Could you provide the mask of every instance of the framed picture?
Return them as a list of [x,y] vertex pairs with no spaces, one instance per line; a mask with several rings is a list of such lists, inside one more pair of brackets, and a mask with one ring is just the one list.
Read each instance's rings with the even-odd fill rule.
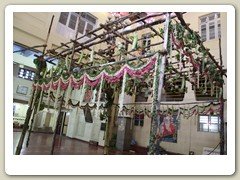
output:
[[158,115],[158,125],[157,134],[162,137],[162,141],[169,142],[177,143],[177,122],[176,115],[172,115],[169,113],[166,115]]
[[19,94],[27,95],[28,91],[28,87],[27,86],[19,85],[18,86],[16,92]]

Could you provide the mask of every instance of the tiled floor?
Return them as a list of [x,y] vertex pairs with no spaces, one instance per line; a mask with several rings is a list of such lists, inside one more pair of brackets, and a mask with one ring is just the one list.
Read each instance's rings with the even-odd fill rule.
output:
[[[64,136],[61,137],[57,135],[54,148],[54,155],[103,155],[103,147],[92,145],[91,145],[87,142],[82,141]],[[21,155],[50,155],[52,142],[53,134],[41,133],[32,133],[31,136],[28,148],[26,146],[26,141],[28,134],[26,134],[24,143],[21,151]],[[14,131],[13,135],[14,140],[13,141],[14,153],[20,137],[21,135],[21,131]],[[131,154],[131,151],[126,151],[122,152],[114,150],[112,150],[108,153],[112,155],[118,154],[116,155],[123,154]]]

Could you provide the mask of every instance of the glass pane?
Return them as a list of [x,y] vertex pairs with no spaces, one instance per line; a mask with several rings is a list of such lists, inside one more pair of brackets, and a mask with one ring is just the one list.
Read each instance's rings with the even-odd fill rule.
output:
[[81,17],[85,18],[86,20],[94,24],[96,24],[96,18],[92,15],[90,13],[86,13],[84,11],[81,15]]
[[66,25],[67,20],[68,18],[68,14],[70,13],[66,12],[61,12],[60,16],[59,21],[61,24]]
[[203,124],[202,127],[203,127],[203,131],[208,132],[208,124]]
[[86,22],[84,20],[80,19],[79,20],[78,31],[79,33],[84,34],[84,31]]
[[216,124],[212,124],[210,125],[209,126],[209,132],[218,132],[218,127],[220,127]]
[[200,116],[199,122],[202,123],[208,123],[208,116]]
[[215,16],[215,14],[213,14],[209,16],[209,21],[213,20]]
[[209,39],[214,39],[215,37],[215,27],[214,23],[209,23]]
[[77,17],[76,15],[72,13],[70,17],[70,19],[68,27],[74,30],[75,30],[76,25]]
[[219,122],[219,118],[216,116],[212,116],[211,118],[211,122],[210,120],[211,124],[213,123],[218,124]]
[[19,69],[18,77],[21,78],[28,80],[32,80],[31,81],[34,79],[35,73],[33,71],[22,68]]
[[206,25],[204,24],[205,25],[201,25],[201,40],[204,41],[206,40]]
[[138,126],[139,122],[139,120],[135,120],[134,123],[135,126]]
[[202,17],[204,18],[201,18],[201,23],[207,22],[206,21],[206,17]]
[[[87,25],[86,32],[87,33],[91,31],[92,29],[93,31],[93,25],[92,25],[88,23]],[[90,38],[91,38],[91,35],[86,36]]]

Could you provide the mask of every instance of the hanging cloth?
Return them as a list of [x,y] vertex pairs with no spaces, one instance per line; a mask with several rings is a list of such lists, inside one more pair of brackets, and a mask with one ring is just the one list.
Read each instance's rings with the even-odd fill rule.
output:
[[66,55],[65,60],[65,66],[68,67],[68,55]]

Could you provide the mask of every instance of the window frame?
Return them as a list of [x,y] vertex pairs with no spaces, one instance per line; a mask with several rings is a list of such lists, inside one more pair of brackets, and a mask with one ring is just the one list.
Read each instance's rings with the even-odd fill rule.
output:
[[[212,12],[214,13],[207,14],[199,17],[199,31],[201,39],[203,42],[211,40],[217,39],[221,37],[221,16],[220,12]],[[214,25],[214,38],[210,38],[210,24],[213,23]],[[205,31],[206,33],[206,39],[203,39],[202,36],[203,36],[202,27],[204,24],[206,29]],[[210,20],[210,18],[213,14],[214,16],[214,18]],[[202,19],[204,19],[205,17],[205,21],[203,22],[202,23]],[[220,25],[220,32],[218,26],[218,25]]]
[[[198,124],[197,131],[200,132],[216,133],[220,133],[220,126],[221,120],[219,115],[208,115],[202,114],[202,115],[200,114],[198,118]],[[206,123],[200,123],[201,116],[202,117],[208,117],[208,122]],[[218,129],[217,127],[217,131],[214,131],[210,129],[210,126],[213,124],[217,125]],[[217,117],[218,119],[218,123],[213,123],[212,121],[212,117]],[[201,124],[206,125],[207,125],[207,130],[204,130],[204,126],[201,127]]]
[[134,126],[139,126],[143,127],[144,125],[144,120],[145,114],[143,113],[135,113],[134,116]]

